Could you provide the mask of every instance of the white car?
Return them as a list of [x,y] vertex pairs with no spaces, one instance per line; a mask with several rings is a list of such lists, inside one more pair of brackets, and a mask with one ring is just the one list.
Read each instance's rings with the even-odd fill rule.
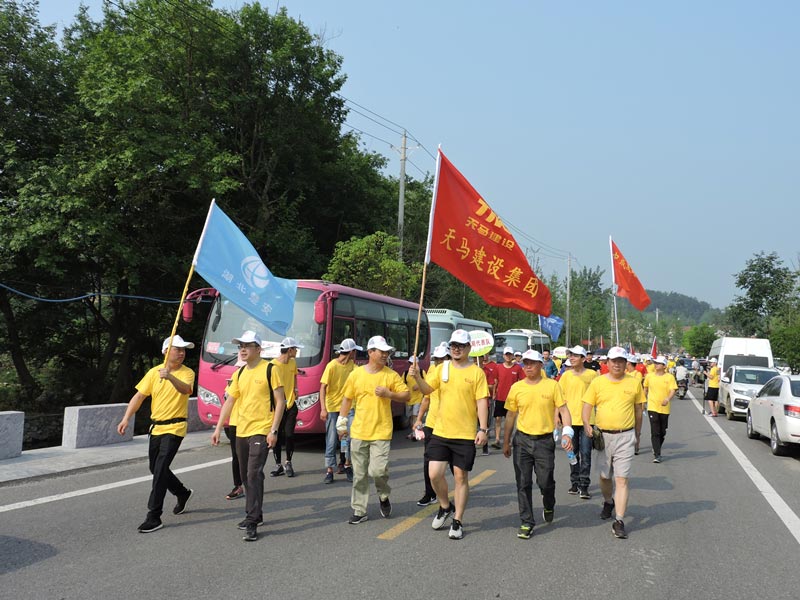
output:
[[769,438],[771,451],[775,455],[785,455],[788,451],[788,444],[800,444],[800,375],[779,375],[768,381],[750,402],[746,413],[747,429],[748,438],[757,439],[760,434]]
[[744,417],[750,401],[763,386],[767,382],[775,376],[780,374],[778,370],[773,368],[734,365],[728,369],[720,379],[719,396],[719,408],[724,411],[728,420],[738,416]]

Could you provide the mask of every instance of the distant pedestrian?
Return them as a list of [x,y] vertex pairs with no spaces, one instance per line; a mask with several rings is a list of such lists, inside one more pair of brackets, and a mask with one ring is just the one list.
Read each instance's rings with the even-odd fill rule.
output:
[[552,379],[556,379],[559,373],[559,368],[551,357],[550,350],[546,349],[542,351],[543,365],[543,373],[545,377]]
[[716,358],[711,358],[709,362],[709,369],[704,373],[708,379],[708,386],[705,398],[708,402],[712,417],[718,417],[718,400],[720,381],[720,370],[718,366]]
[[[292,337],[286,337],[280,343],[280,355],[271,361],[276,368],[283,386],[286,399],[286,408],[278,428],[278,439],[273,448],[273,452],[276,468],[269,473],[271,477],[285,475],[290,478],[295,476],[292,460],[295,444],[295,430],[298,411],[296,400],[298,395],[297,384],[297,375],[298,371],[296,361],[298,350],[305,348]],[[286,460],[285,464],[281,464],[282,456],[282,450],[285,446]]]
[[187,503],[193,492],[184,485],[169,468],[187,432],[188,400],[194,384],[195,373],[183,364],[187,348],[194,348],[194,344],[183,340],[180,335],[174,335],[171,345],[169,336],[162,342],[162,352],[165,356],[164,364],[151,368],[136,386],[137,391],[130,400],[124,416],[117,426],[118,434],[124,435],[129,425],[129,420],[138,410],[147,396],[151,397],[151,422],[148,453],[149,457],[149,468],[153,478],[146,519],[138,528],[139,532],[148,534],[163,528],[161,517],[167,490],[177,497],[177,501],[172,514],[179,515],[185,512]]
[[502,421],[506,413],[504,402],[512,385],[524,377],[524,373],[521,366],[514,361],[514,351],[512,347],[508,346],[503,349],[503,356],[504,362],[496,367],[497,377],[496,395],[494,404],[495,440],[491,445],[496,449],[501,449],[501,429]]
[[648,375],[644,380],[643,386],[647,399],[647,410],[651,433],[651,441],[654,458],[653,463],[661,463],[662,447],[666,434],[670,412],[670,403],[677,389],[677,383],[674,376],[666,371],[669,361],[663,356],[658,356],[654,361],[655,369],[654,373]]

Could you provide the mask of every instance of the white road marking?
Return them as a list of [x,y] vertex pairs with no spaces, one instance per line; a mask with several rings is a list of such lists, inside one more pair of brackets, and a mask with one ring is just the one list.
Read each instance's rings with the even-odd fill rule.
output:
[[[722,441],[765,499],[773,509],[799,544],[800,542],[800,518],[788,505],[725,432],[710,415],[705,415],[706,420]],[[688,395],[698,410],[702,413],[703,409],[699,401],[689,391]]]
[[[93,487],[34,499],[11,504],[0,507],[0,513],[34,506],[100,492],[145,482],[152,482],[152,475],[149,475]],[[231,459],[227,458],[173,470],[177,474],[184,473],[230,463]]]

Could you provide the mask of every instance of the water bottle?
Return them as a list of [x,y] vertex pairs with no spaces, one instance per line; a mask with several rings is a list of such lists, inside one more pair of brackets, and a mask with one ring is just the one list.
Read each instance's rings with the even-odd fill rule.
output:
[[566,452],[567,457],[570,465],[574,465],[577,464],[578,460],[574,450],[570,450]]
[[345,435],[341,438],[340,443],[340,452],[346,454],[347,450],[348,450],[349,444],[348,436]]
[[561,428],[556,428],[554,429],[553,434],[554,441],[558,444],[561,440]]
[[[567,444],[567,438],[574,440],[574,432],[571,427],[567,427],[564,428],[566,436],[561,436],[561,444],[562,448],[565,448]],[[566,452],[568,460],[570,465],[575,465],[578,461],[577,457],[573,448]],[[559,433],[561,433],[559,429],[555,430]],[[555,438],[555,431],[554,436]]]

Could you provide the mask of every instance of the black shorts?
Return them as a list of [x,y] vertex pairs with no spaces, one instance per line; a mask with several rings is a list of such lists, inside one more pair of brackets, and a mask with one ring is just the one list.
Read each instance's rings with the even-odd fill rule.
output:
[[476,448],[473,440],[452,439],[439,437],[432,434],[427,450],[428,461],[446,462],[467,472],[471,471],[473,467],[476,455]]
[[709,401],[718,401],[718,398],[719,388],[715,388],[709,387],[707,390],[706,397],[705,399]]
[[506,417],[507,412],[504,401],[495,400],[494,406],[493,417]]

